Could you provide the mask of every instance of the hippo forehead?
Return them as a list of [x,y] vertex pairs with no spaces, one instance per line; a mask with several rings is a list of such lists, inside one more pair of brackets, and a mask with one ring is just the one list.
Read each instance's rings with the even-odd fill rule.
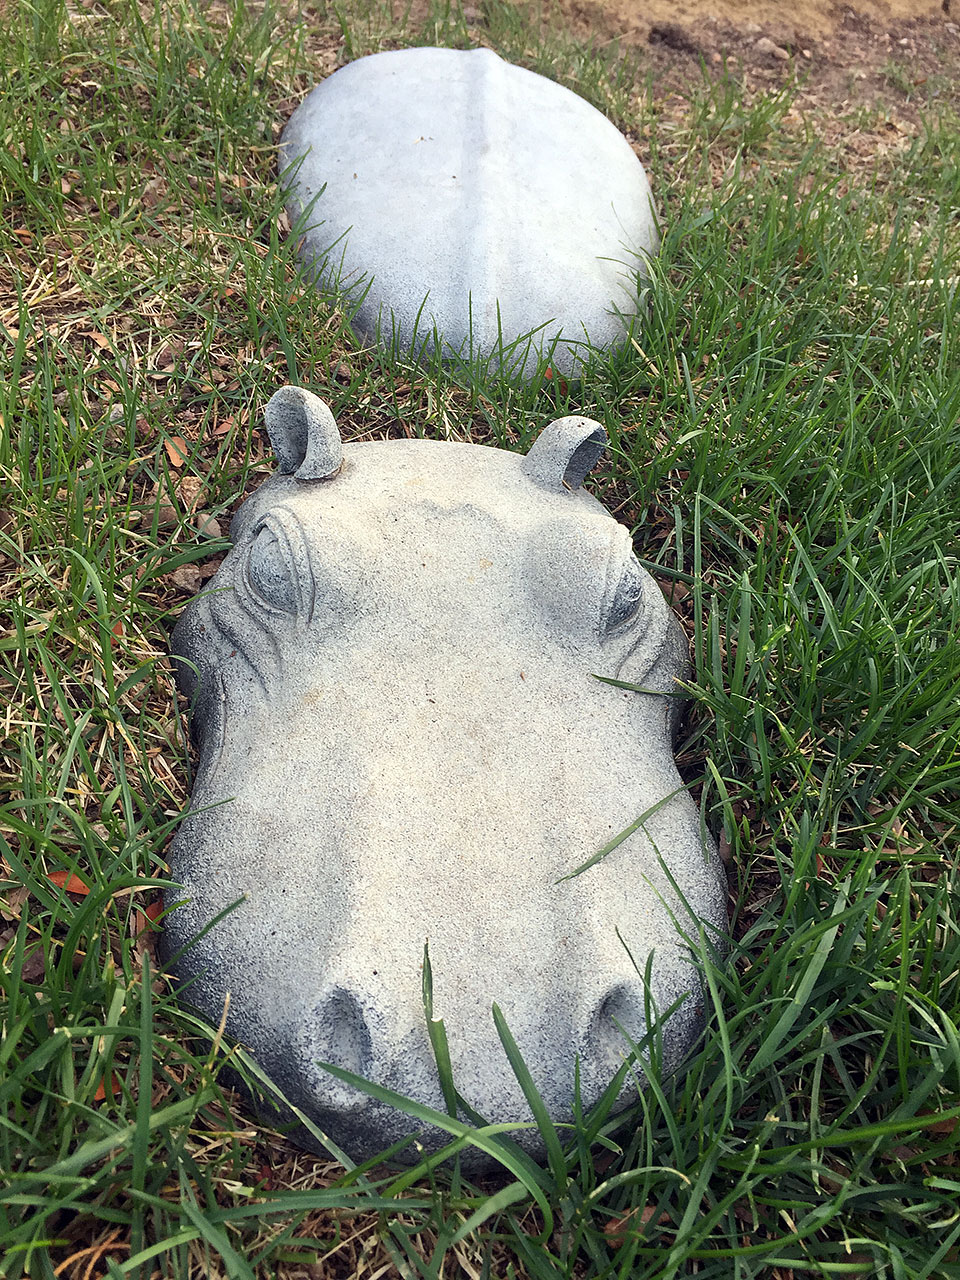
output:
[[[240,549],[257,544],[258,559],[288,559],[290,572],[321,574],[313,592],[354,587],[354,596],[366,592],[400,616],[409,607],[430,608],[423,594],[432,591],[438,611],[445,604],[468,610],[494,610],[501,624],[539,596],[540,612],[551,617],[560,606],[569,630],[575,620],[574,601],[582,604],[581,624],[595,631],[631,556],[630,535],[592,497],[581,491],[550,492],[538,486],[522,469],[522,457],[486,447],[415,440],[347,445],[340,471],[331,479],[306,484],[281,475],[266,483],[239,514],[232,530]],[[436,615],[436,624],[448,628],[458,617]]]
[[538,485],[524,470],[524,456],[486,446],[415,439],[357,443],[344,446],[342,466],[333,477],[306,484],[284,474],[271,478],[244,504],[232,531],[235,538],[243,535],[252,521],[278,502],[292,499],[319,512],[337,510],[342,520],[365,525],[379,521],[427,526],[445,514],[461,518],[477,513],[505,530],[528,530],[548,520],[579,521],[607,527],[620,528],[601,504],[581,490],[552,491]]

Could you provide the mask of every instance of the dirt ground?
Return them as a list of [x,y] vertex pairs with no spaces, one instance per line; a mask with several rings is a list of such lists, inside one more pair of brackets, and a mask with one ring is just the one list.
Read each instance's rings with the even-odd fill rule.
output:
[[758,86],[801,75],[807,96],[840,110],[862,104],[881,108],[886,104],[908,116],[948,103],[960,105],[960,0],[856,0],[850,5],[824,0],[620,0],[557,0],[557,6],[574,32],[598,46],[615,41],[621,48],[644,47],[644,60],[667,85],[691,76],[691,61],[721,67],[725,62],[743,68]]

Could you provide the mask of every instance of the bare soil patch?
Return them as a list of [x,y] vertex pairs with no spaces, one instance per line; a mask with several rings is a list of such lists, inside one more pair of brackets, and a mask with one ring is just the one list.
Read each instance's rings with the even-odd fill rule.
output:
[[951,0],[859,0],[853,5],[834,3],[830,0],[792,0],[788,6],[779,0],[651,0],[641,5],[634,0],[561,0],[561,9],[577,22],[614,23],[621,34],[629,38],[648,39],[650,30],[667,25],[696,28],[706,21],[736,29],[761,27],[773,38],[795,42],[828,39],[842,27],[851,13],[880,26],[914,21],[941,22],[949,19]]
[[960,102],[960,0],[858,0],[853,4],[839,4],[826,0],[792,0],[788,6],[777,0],[649,0],[642,5],[633,0],[557,0],[557,11],[571,31],[599,47],[613,43],[640,56],[652,68],[659,87],[680,89],[689,84],[701,63],[717,69],[731,65],[757,86],[801,77],[806,101],[841,111],[860,106],[892,110],[913,119],[925,109]]

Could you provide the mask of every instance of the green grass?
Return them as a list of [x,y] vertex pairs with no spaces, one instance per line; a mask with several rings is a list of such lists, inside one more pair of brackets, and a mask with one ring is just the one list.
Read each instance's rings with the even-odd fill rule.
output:
[[[903,150],[850,171],[788,91],[750,92],[734,68],[695,80],[684,102],[660,96],[639,55],[585,49],[506,4],[489,3],[469,23],[458,9],[436,5],[419,25],[377,5],[286,10],[112,1],[74,10],[43,0],[10,14],[0,42],[0,363],[0,566],[6,615],[0,645],[4,722],[0,944],[0,1273],[12,1277],[277,1277],[369,1275],[591,1277],[943,1277],[960,1275],[960,883],[960,644],[957,526],[960,509],[960,122],[949,102],[921,122]],[[432,1160],[404,1173],[303,1156],[246,1111],[221,1080],[227,1063],[271,1095],[254,1062],[176,1005],[158,967],[150,906],[165,878],[164,850],[189,794],[189,764],[165,655],[168,631],[186,598],[224,551],[227,515],[272,465],[256,425],[268,394],[289,379],[325,395],[347,435],[415,434],[523,445],[553,416],[580,410],[603,420],[614,444],[612,463],[592,483],[633,529],[638,552],[672,598],[691,636],[697,676],[679,760],[728,859],[734,908],[732,957],[718,969],[701,947],[713,1001],[705,1041],[678,1078],[660,1079],[656,1038],[638,1050],[651,1082],[620,1127],[603,1106],[568,1130],[543,1123],[549,1159],[541,1169],[501,1135],[442,1116],[455,1151],[475,1142],[500,1155],[503,1176],[475,1181]],[[580,386],[499,387],[470,370],[421,369],[356,346],[341,312],[298,285],[275,180],[274,130],[322,65],[424,40],[465,46],[478,39],[583,93],[644,144],[667,229],[649,316],[633,348],[593,364]],[[503,1019],[497,1024],[522,1086],[533,1088]],[[444,1063],[443,1025],[432,1023],[433,1048]]]

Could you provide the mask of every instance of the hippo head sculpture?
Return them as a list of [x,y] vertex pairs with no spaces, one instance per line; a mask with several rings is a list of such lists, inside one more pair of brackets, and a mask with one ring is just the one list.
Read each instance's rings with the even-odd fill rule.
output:
[[[406,1115],[325,1071],[328,1062],[438,1110],[445,1110],[421,994],[424,947],[429,941],[434,1016],[444,1020],[455,1088],[487,1122],[522,1122],[531,1116],[490,1014],[497,1003],[553,1119],[569,1120],[577,1091],[584,1109],[601,1095],[647,1029],[650,1010],[676,1008],[660,1030],[663,1067],[674,1068],[696,1040],[703,1018],[702,985],[685,940],[704,921],[713,937],[726,926],[722,880],[712,842],[679,778],[671,750],[678,678],[688,666],[683,635],[657,587],[633,555],[629,534],[580,484],[606,446],[602,428],[582,417],[551,422],[525,456],[485,446],[414,439],[343,445],[329,408],[309,392],[287,386],[267,405],[266,425],[280,469],[243,504],[230,528],[235,545],[204,592],[187,606],[173,634],[178,680],[190,701],[199,763],[191,804],[170,853],[174,880],[164,942],[193,1004],[216,1024],[230,995],[227,1024],[294,1104],[355,1159],[367,1158],[418,1127]],[[577,876],[569,876],[630,827],[633,832]],[[535,1129],[517,1137],[536,1152]],[[596,678],[643,686],[641,693]]]

